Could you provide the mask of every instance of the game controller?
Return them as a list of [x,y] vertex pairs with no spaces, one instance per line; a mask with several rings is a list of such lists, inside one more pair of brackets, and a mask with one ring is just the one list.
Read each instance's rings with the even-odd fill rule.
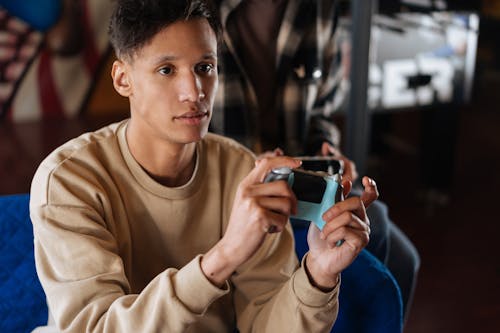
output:
[[332,175],[325,172],[319,172],[300,169],[292,169],[287,167],[275,168],[265,177],[264,182],[269,182],[281,180],[286,180],[296,196],[298,201],[297,214],[291,217],[299,219],[313,222],[321,231],[326,223],[321,216],[332,206],[336,203],[343,200],[343,188],[341,184],[341,176],[337,174]]
[[344,169],[344,164],[343,160],[341,160],[333,156],[300,156],[294,158],[299,159],[303,162],[302,163],[301,168],[306,170],[317,171],[323,171],[328,173],[332,175],[337,174],[343,175]]

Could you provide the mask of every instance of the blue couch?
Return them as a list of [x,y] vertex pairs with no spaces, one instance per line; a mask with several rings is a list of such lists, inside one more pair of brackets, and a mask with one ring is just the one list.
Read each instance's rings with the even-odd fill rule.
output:
[[[48,311],[44,292],[37,278],[34,261],[32,225],[29,216],[29,194],[25,194],[0,196],[0,333],[17,333],[30,332],[33,328],[47,323]],[[343,272],[340,296],[340,305],[339,316],[332,331],[338,333],[394,333],[401,332],[402,322],[402,303],[399,289],[393,277],[381,263],[366,251],[362,251],[355,261]],[[294,227],[297,255],[301,258],[307,251],[307,225],[298,225]]]
[[28,206],[30,196],[22,194],[0,197],[0,332],[7,332],[18,333],[29,332],[35,327],[47,323],[48,311],[45,296],[36,274],[33,249],[33,235]]

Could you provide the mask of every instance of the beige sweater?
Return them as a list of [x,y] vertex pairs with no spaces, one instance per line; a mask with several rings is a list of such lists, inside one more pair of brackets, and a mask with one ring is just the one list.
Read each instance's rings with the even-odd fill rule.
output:
[[294,251],[293,233],[289,227],[283,233],[269,235],[260,250],[234,274],[223,289],[217,288],[207,280],[200,268],[200,258],[224,235],[237,186],[254,166],[254,155],[234,141],[211,134],[197,144],[197,162],[194,174],[186,185],[176,188],[168,188],[154,182],[133,158],[126,143],[125,132],[127,120],[81,136],[63,145],[46,158],[37,171],[32,184],[30,208],[34,227],[36,267],[52,313],[59,329],[70,332],[233,332],[236,326],[242,332],[328,332],[336,318],[338,287],[332,293],[322,293],[311,285],[303,269],[299,267]]

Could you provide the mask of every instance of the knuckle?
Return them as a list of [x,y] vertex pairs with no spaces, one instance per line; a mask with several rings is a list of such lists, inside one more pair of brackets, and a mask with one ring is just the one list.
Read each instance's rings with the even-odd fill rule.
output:
[[260,160],[261,164],[268,165],[270,163],[270,159],[269,155],[267,155],[263,156]]
[[364,232],[363,235],[365,236],[363,240],[363,246],[365,246],[369,243],[370,237],[370,233],[368,232]]
[[277,189],[282,190],[286,188],[287,186],[287,182],[284,180],[279,180],[281,181],[277,181],[274,183]]
[[238,191],[239,196],[243,198],[248,198],[250,195],[250,190],[248,186],[243,186],[239,188]]
[[365,222],[368,227],[368,230],[370,230],[371,222],[368,216],[365,216],[364,222]]
[[292,213],[292,202],[289,198],[288,200],[286,200],[284,208],[284,211],[286,215],[291,215]]
[[353,212],[349,211],[347,211],[342,214],[343,222],[347,225],[351,224],[352,222],[356,222],[356,216]]
[[334,222],[328,220],[323,229],[323,233],[328,234],[329,234],[338,229],[338,224]]
[[278,181],[277,183],[276,181],[276,186],[278,187],[280,191],[287,191],[287,190],[289,187],[287,183],[288,182],[282,181]]
[[288,222],[288,218],[284,216],[275,221],[278,223],[275,223],[279,231],[283,231],[285,227],[287,222]]
[[352,240],[351,245],[354,251],[357,253],[361,252],[361,251],[364,247],[366,244],[365,245],[365,240],[363,236],[359,236],[361,237],[357,237]]

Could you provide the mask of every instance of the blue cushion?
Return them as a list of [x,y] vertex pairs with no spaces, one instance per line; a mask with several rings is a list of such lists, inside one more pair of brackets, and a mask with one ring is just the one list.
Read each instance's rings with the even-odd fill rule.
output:
[[[29,216],[29,194],[0,196],[0,332],[29,332],[36,327],[46,324],[48,315],[45,295],[37,277],[34,261],[33,238],[32,226]],[[342,283],[339,298],[340,305],[339,315],[332,331],[336,333],[400,333],[402,329],[402,304],[400,292],[396,282],[386,267],[364,249],[356,259],[342,274]],[[294,226],[297,256],[301,259],[308,250],[307,239],[307,225]]]
[[[363,250],[349,267],[343,271],[339,299],[339,314],[331,333],[402,333],[403,318],[402,313],[402,300],[399,287],[393,276],[383,264],[366,250]],[[301,259],[308,250],[307,237],[308,226],[303,224],[296,225],[292,223],[294,231],[297,256]]]
[[37,277],[35,268],[32,225],[29,216],[29,194],[0,196],[0,332],[29,332],[36,327],[47,323],[48,312],[45,295]]

